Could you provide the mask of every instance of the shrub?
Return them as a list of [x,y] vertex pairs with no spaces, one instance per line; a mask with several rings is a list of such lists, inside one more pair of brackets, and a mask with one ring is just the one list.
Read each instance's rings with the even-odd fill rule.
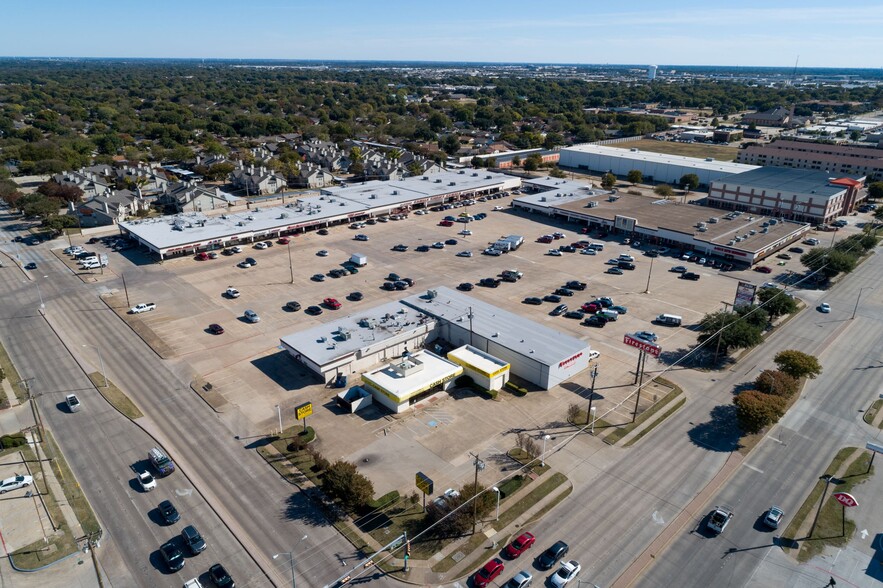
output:
[[25,435],[18,434],[14,435],[3,435],[0,439],[0,443],[3,449],[22,446],[27,444],[27,439],[23,436]]
[[310,455],[314,464],[311,469],[316,473],[320,473],[326,470],[330,467],[330,463],[315,447],[308,447],[307,451]]
[[737,395],[733,401],[737,408],[737,419],[742,430],[749,434],[759,432],[768,426],[778,421],[784,413],[786,401],[781,397],[763,393],[756,390],[747,390]]
[[580,413],[580,408],[576,403],[571,403],[568,408],[567,413],[567,421],[574,424],[576,420]]
[[773,359],[779,370],[795,378],[807,377],[812,380],[822,372],[822,368],[816,357],[796,350],[787,350],[779,352]]
[[789,398],[797,392],[798,388],[798,381],[793,377],[779,370],[764,370],[755,381],[755,386],[758,391],[768,394]]

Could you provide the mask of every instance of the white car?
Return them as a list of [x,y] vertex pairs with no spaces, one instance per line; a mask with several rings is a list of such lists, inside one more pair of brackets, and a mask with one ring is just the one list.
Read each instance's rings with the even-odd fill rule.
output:
[[575,560],[571,560],[562,563],[560,568],[554,575],[550,577],[550,584],[556,588],[564,588],[569,583],[576,578],[581,570],[580,564]]
[[483,253],[486,255],[493,256],[500,256],[503,254],[500,250],[492,248],[486,248]]
[[605,263],[608,265],[614,266],[618,266],[620,262],[620,260],[616,259],[608,259]]
[[78,398],[75,394],[70,394],[65,397],[65,401],[68,407],[69,413],[77,412],[81,409],[81,404]]
[[445,244],[442,242],[436,242],[432,244],[432,247],[438,249],[443,249],[445,248]]
[[600,352],[596,350],[590,350],[590,351],[588,355],[588,360],[591,361],[596,359],[600,357]]
[[560,250],[556,249],[549,249],[548,251],[548,255],[553,256],[562,256],[562,252]]
[[225,293],[227,297],[232,298],[236,298],[240,297],[240,292],[235,288],[231,286],[226,289]]
[[459,257],[471,257],[473,256],[472,251],[466,250],[468,251],[462,251],[456,254]]
[[19,489],[31,485],[33,481],[32,476],[26,475],[15,475],[15,476],[5,479],[0,484],[0,494]]
[[148,471],[138,473],[138,481],[141,487],[144,492],[148,492],[156,488],[156,481],[154,477]]
[[141,303],[136,305],[130,309],[130,314],[137,314],[146,312],[154,310],[156,307],[155,303],[150,302],[148,303]]
[[362,234],[357,234],[354,238],[355,240],[362,241],[368,241],[369,239],[370,238],[366,235]]
[[268,247],[268,245],[264,242],[259,242],[254,245],[254,248],[261,250],[269,248]]
[[831,309],[830,305],[827,303],[821,303],[818,307],[819,312],[824,313],[830,313]]
[[587,255],[591,255],[593,256],[597,254],[596,250],[591,248],[585,248],[580,250],[580,254]]
[[251,263],[245,260],[243,260],[236,265],[241,268],[248,268],[253,267]]
[[472,231],[467,229],[464,229],[459,232],[460,235],[468,236],[472,235]]
[[317,256],[323,257],[327,257],[329,254],[330,253],[326,250],[320,250],[317,252]]
[[239,246],[233,246],[230,250],[234,253],[242,253],[243,249]]

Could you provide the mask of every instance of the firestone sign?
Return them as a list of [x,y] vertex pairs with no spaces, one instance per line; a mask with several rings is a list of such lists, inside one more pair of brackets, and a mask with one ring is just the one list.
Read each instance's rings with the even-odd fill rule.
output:
[[626,334],[623,339],[624,343],[630,346],[635,347],[657,358],[661,352],[661,348],[656,344],[640,339],[636,338]]

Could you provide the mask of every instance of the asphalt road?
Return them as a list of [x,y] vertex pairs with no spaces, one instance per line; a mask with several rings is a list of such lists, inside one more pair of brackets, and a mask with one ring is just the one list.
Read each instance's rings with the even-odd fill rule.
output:
[[[239,586],[287,585],[291,574],[287,554],[273,561],[272,555],[294,550],[299,585],[321,586],[340,575],[343,566],[356,562],[353,548],[316,513],[304,496],[278,477],[243,441],[237,439],[236,423],[226,422],[189,389],[190,374],[186,366],[164,363],[96,297],[98,293],[75,277],[47,252],[34,248],[27,253],[38,263],[39,290],[18,268],[6,266],[0,274],[0,335],[23,378],[35,377],[31,385],[47,423],[54,431],[105,528],[106,537],[99,555],[113,585],[177,586],[218,560],[230,566]],[[107,375],[137,403],[149,420],[149,426],[183,470],[159,481],[159,489],[145,496],[135,489],[132,466],[143,466],[147,450],[155,444],[141,430],[110,408],[92,387],[70,352],[88,366],[95,365],[95,349],[83,346],[99,344]],[[152,520],[151,510],[163,497],[177,501],[184,523],[195,522],[208,539],[210,551],[192,559],[180,574],[163,574],[156,549],[182,526],[162,527]],[[75,391],[85,404],[81,413],[67,415],[58,407],[66,394]],[[259,570],[215,513],[225,519],[270,577]],[[38,311],[41,297],[54,332]],[[381,578],[373,584],[383,585],[387,580]]]
[[883,366],[880,343],[883,321],[883,290],[865,290],[855,319],[850,320],[860,289],[877,286],[883,273],[883,259],[876,255],[824,297],[834,310],[827,316],[810,307],[764,346],[760,369],[767,367],[769,355],[774,348],[796,348],[818,356],[823,366],[823,374],[806,386],[801,399],[755,450],[717,496],[706,512],[718,503],[734,507],[735,515],[723,534],[716,537],[704,532],[704,520],[697,520],[694,527],[686,529],[646,574],[638,585],[646,588],[669,586],[741,586],[764,580],[753,576],[770,549],[778,549],[776,542],[779,533],[764,527],[759,520],[771,504],[776,504],[787,512],[782,531],[838,450],[845,446],[863,446],[876,432],[861,420],[861,412],[879,395],[879,368]]

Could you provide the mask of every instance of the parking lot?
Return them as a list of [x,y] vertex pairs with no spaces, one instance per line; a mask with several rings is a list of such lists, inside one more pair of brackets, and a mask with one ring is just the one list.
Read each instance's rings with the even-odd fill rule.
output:
[[[504,452],[514,445],[513,430],[564,430],[567,405],[585,400],[590,377],[587,372],[549,392],[537,392],[521,398],[502,393],[497,404],[467,393],[419,407],[413,414],[395,418],[377,411],[344,416],[337,413],[331,400],[334,393],[279,348],[279,337],[413,293],[381,289],[390,272],[413,279],[415,291],[470,282],[473,296],[585,340],[601,353],[596,405],[601,416],[633,392],[638,350],[622,344],[624,333],[655,331],[666,362],[696,341],[693,328],[703,315],[732,303],[739,279],[760,284],[803,271],[796,254],[792,260],[769,260],[770,274],[747,271],[724,272],[679,259],[673,252],[652,259],[620,237],[580,236],[578,226],[552,222],[548,217],[512,212],[505,198],[353,229],[343,226],[331,227],[327,236],[312,232],[262,250],[247,245],[242,253],[200,261],[190,257],[145,264],[137,252],[113,253],[105,274],[126,276],[126,289],[117,288],[106,299],[162,356],[182,359],[229,403],[218,410],[240,410],[241,436],[265,434],[278,428],[276,405],[281,406],[283,419],[290,427],[296,405],[309,399],[317,408],[310,422],[319,432],[321,450],[329,457],[355,460],[373,477],[378,491],[410,488],[412,471],[388,455],[409,455],[418,470],[441,473],[439,479],[458,479],[469,467],[468,451]],[[526,297],[544,297],[571,280],[586,282],[587,288],[561,300],[571,308],[605,295],[628,311],[602,328],[585,327],[579,320],[549,314],[558,303],[522,304]],[[603,251],[594,256],[573,253],[551,256],[548,249],[585,238],[606,243]],[[369,263],[356,274],[316,281],[310,277],[340,267],[354,253],[366,254]],[[494,257],[480,254],[490,242],[509,234],[523,235],[526,242],[516,251]],[[477,285],[482,278],[495,277],[508,268],[523,272],[523,279],[493,288]],[[635,257],[635,269],[609,275],[607,261],[624,253]],[[332,297],[341,302],[341,308],[310,317],[303,309]],[[439,226],[445,216],[463,213],[488,213],[483,220]],[[653,325],[651,319],[663,313],[683,316],[681,328]],[[629,422],[633,405],[628,402],[605,419],[614,422]],[[125,314],[130,305],[155,302],[156,310],[136,315]],[[670,269],[681,264],[701,276],[698,281],[685,280]],[[419,253],[416,247],[456,238],[458,244]],[[561,232],[566,236],[549,244],[536,242],[540,235]],[[648,376],[666,367],[663,362],[647,361]],[[261,319],[253,323],[243,317],[246,310],[253,310]],[[237,267],[246,256],[258,261],[254,267]],[[284,307],[290,301],[299,301],[302,310],[292,312]],[[224,294],[231,285],[241,293],[235,299]],[[223,326],[224,334],[212,334],[210,324]],[[364,296],[359,302],[347,299],[356,290]],[[405,252],[392,250],[397,243],[409,246]],[[651,394],[643,399],[642,409],[654,401]],[[367,241],[355,240],[357,233],[369,236]],[[819,233],[823,246],[828,233]],[[469,250],[471,258],[456,254]]]
[[[2,523],[3,540],[8,554],[44,539],[46,534],[52,534],[52,528],[39,497],[36,496],[38,489],[32,484],[26,487],[8,491],[0,496],[0,519]],[[19,475],[33,475],[22,461],[22,455],[16,452],[0,459],[0,481]]]

